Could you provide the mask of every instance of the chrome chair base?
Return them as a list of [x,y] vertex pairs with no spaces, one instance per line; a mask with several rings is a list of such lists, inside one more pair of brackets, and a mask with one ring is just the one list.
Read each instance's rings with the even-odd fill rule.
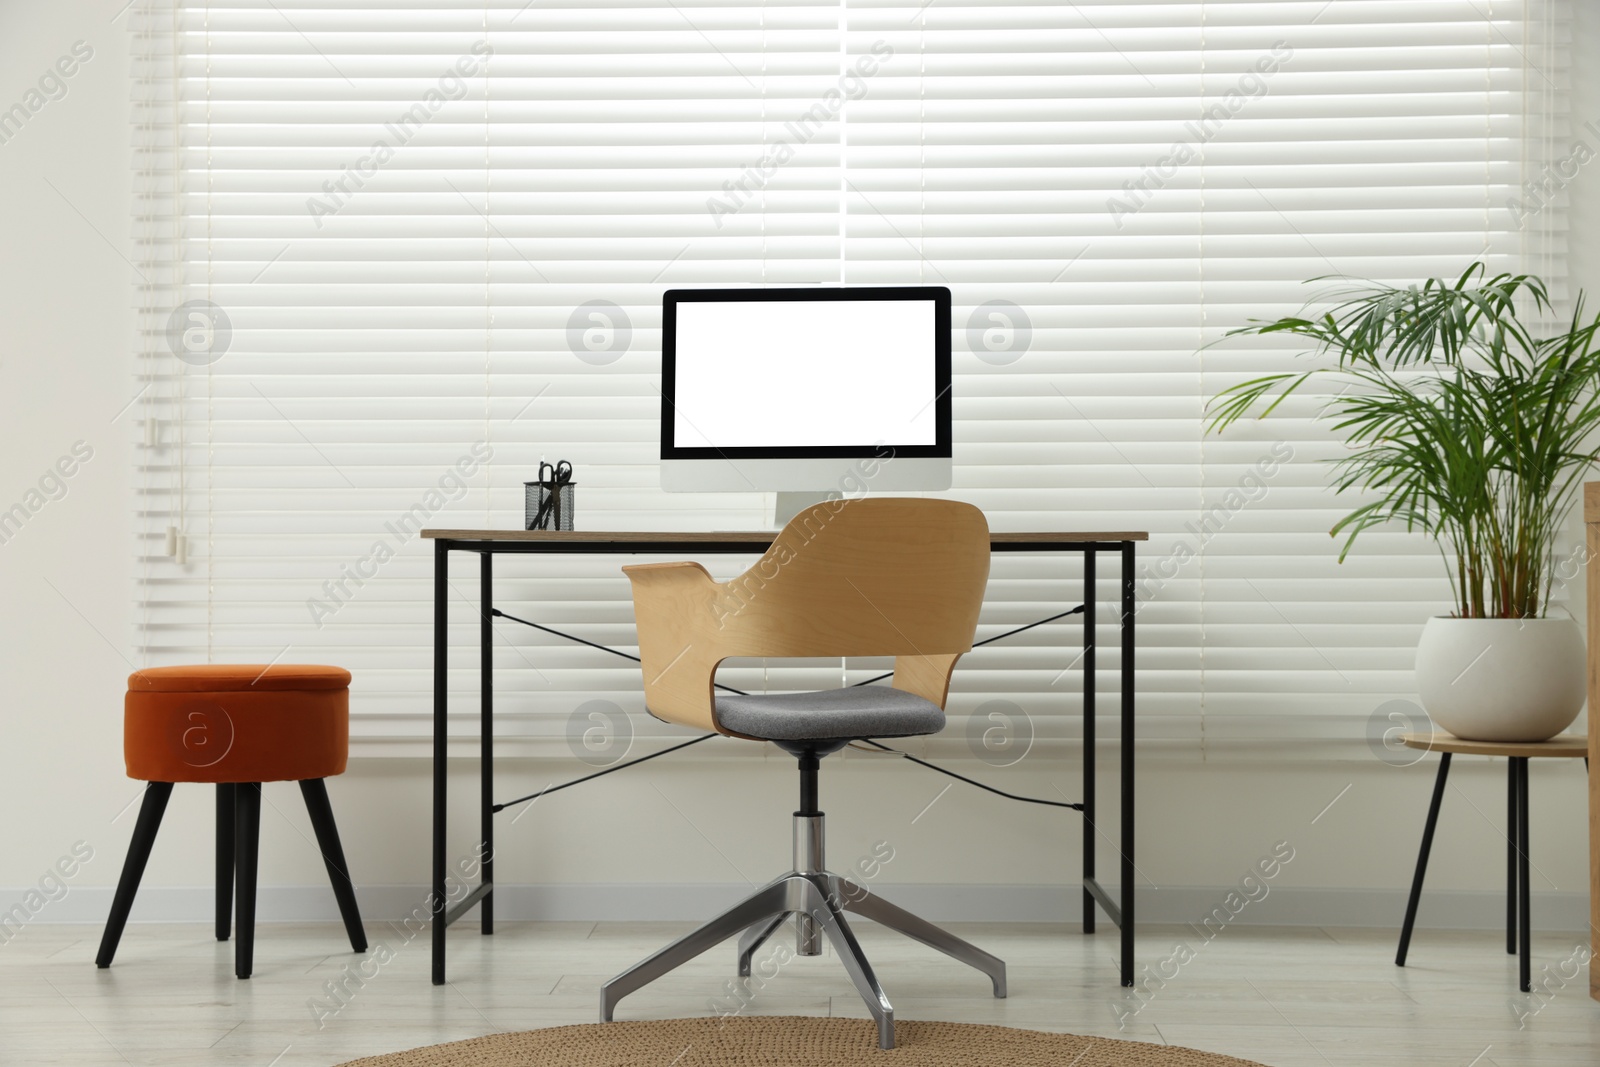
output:
[[[738,974],[749,977],[753,955],[792,914],[797,917],[798,936],[797,955],[820,955],[820,934],[833,944],[835,951],[876,1022],[881,1050],[894,1048],[893,1008],[845,917],[845,911],[871,919],[989,975],[996,999],[1007,995],[1005,962],[923,919],[876,896],[863,886],[825,870],[793,871],[774,880],[716,918],[608,981],[601,989],[600,1021],[611,1022],[619,1000],[736,934],[742,934],[738,948]],[[796,816],[796,855],[821,860],[821,816]],[[814,825],[802,828],[800,820],[814,821]]]

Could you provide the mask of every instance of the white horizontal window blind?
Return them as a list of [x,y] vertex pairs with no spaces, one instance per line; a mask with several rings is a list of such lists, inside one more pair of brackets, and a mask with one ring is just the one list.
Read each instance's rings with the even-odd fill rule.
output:
[[[1341,510],[1320,463],[1335,447],[1310,398],[1281,417],[1204,438],[1204,398],[1244,376],[1284,366],[1292,351],[1260,340],[1206,348],[1232,326],[1290,311],[1311,293],[1302,280],[1338,272],[1397,282],[1459,271],[1471,260],[1540,272],[1559,287],[1560,136],[1555,3],[1458,0],[1214,3],[694,2],[424,4],[140,0],[135,81],[141,305],[141,654],[146,662],[308,660],[351,667],[355,751],[413,753],[429,732],[431,552],[418,527],[515,527],[539,459],[572,461],[580,528],[720,530],[763,525],[770,502],[758,493],[665,495],[656,456],[661,291],[708,285],[945,284],[955,295],[955,497],[983,506],[994,529],[1151,530],[1139,553],[1140,735],[1154,752],[1351,754],[1379,704],[1411,692],[1410,647],[1448,595],[1432,546],[1400,533],[1376,535],[1341,567],[1326,531]],[[645,715],[635,665],[502,618],[496,624],[497,694],[510,752],[604,751],[609,731],[649,738],[674,732]],[[1073,618],[976,650],[957,671],[950,729],[925,750],[954,755],[1065,752],[1079,735],[1080,628]],[[608,646],[635,645],[622,559],[569,555],[498,560],[495,598],[505,612]],[[1074,557],[1000,557],[995,562],[980,639],[1077,604],[1082,563]],[[452,576],[452,730],[475,734],[477,566],[463,558]],[[742,688],[802,688],[866,679],[876,664],[736,664],[726,679]],[[1099,569],[1101,638],[1114,638],[1117,567],[1108,557]],[[1102,736],[1113,736],[1117,657],[1101,651]],[[726,577],[745,560],[710,561]]]

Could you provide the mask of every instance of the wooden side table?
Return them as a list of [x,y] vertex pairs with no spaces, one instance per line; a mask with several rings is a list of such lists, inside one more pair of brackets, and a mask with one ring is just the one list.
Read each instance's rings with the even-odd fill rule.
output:
[[1517,954],[1520,946],[1519,983],[1522,992],[1531,992],[1528,779],[1528,760],[1535,757],[1588,758],[1589,750],[1587,737],[1562,735],[1544,742],[1530,743],[1469,741],[1443,733],[1404,733],[1400,738],[1407,747],[1442,753],[1425,826],[1395,962],[1404,967],[1452,756],[1456,754],[1508,757],[1507,953]]

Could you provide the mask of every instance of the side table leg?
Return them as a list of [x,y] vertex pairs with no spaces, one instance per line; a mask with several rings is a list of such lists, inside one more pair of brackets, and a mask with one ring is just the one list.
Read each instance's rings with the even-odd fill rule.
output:
[[1529,845],[1530,834],[1528,782],[1528,757],[1516,757],[1511,761],[1516,765],[1517,799],[1517,843],[1520,854],[1518,875],[1519,885],[1518,901],[1520,937],[1519,988],[1524,993],[1531,991],[1531,918]]
[[1396,959],[1397,967],[1405,965],[1438,817],[1446,785],[1452,754],[1447,752],[1442,754],[1425,826],[1400,938]]
[[1518,942],[1516,929],[1517,917],[1518,821],[1518,799],[1517,776],[1514,761],[1508,760],[1508,818],[1506,836],[1508,844],[1507,875],[1506,950],[1508,954],[1516,954]]

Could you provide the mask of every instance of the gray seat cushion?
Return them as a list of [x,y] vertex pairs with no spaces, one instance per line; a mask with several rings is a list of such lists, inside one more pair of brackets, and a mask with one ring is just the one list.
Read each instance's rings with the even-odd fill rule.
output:
[[871,685],[801,693],[741,696],[720,694],[715,697],[716,717],[724,729],[750,737],[782,741],[911,736],[937,733],[946,726],[942,708],[918,696],[885,686]]

